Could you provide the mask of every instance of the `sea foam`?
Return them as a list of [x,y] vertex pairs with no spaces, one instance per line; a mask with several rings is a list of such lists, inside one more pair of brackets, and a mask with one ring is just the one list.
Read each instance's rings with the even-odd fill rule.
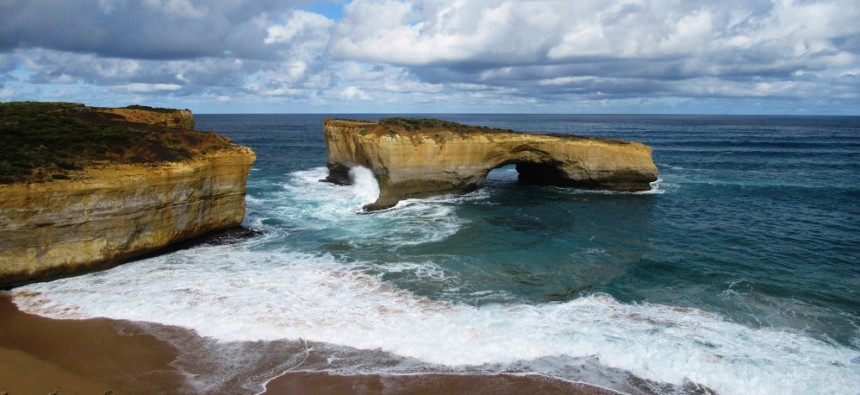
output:
[[259,215],[274,219],[276,226],[264,226],[263,231],[276,233],[284,231],[283,222],[296,231],[319,231],[321,238],[358,247],[383,245],[392,248],[421,244],[442,240],[456,233],[464,222],[453,214],[456,202],[470,197],[441,197],[424,200],[405,200],[394,210],[377,212],[372,215],[357,215],[365,204],[375,201],[378,194],[378,187],[370,170],[358,167],[352,169],[356,182],[351,188],[318,181],[327,175],[327,168],[321,167],[292,173],[279,191],[270,194],[270,198],[259,205],[249,203],[249,218]]
[[[527,367],[529,361],[551,356],[594,357],[607,367],[623,369],[646,379],[681,385],[687,379],[725,393],[849,393],[860,380],[860,367],[851,360],[857,357],[857,351],[787,331],[750,328],[697,309],[651,304],[624,304],[605,294],[596,294],[561,303],[534,305],[517,303],[474,306],[419,297],[382,281],[379,267],[361,263],[344,263],[325,255],[254,251],[238,246],[205,246],[129,264],[105,272],[26,286],[14,291],[15,302],[24,311],[56,318],[104,317],[169,324],[194,329],[200,334],[224,342],[286,339],[316,341],[368,350],[378,349],[429,363],[450,366],[517,363]],[[426,275],[438,277],[438,270],[430,267]]]

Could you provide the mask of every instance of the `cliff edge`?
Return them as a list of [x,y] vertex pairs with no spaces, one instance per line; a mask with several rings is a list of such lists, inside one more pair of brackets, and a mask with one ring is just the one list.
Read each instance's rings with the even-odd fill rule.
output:
[[450,193],[462,193],[474,190],[492,169],[515,163],[520,182],[555,186],[618,191],[641,191],[651,189],[650,183],[657,180],[658,171],[651,157],[651,148],[640,143],[621,140],[565,135],[532,134],[470,126],[430,119],[389,118],[374,122],[328,119],[324,120],[324,138],[329,151],[327,163],[329,174],[325,181],[350,185],[349,168],[362,165],[372,171],[380,187],[378,201],[365,206],[365,210],[377,210],[392,207],[401,200]]
[[5,144],[0,150],[0,289],[8,287],[112,266],[178,242],[214,231],[238,226],[244,217],[246,181],[256,155],[250,149],[232,144],[229,139],[211,132],[192,131],[193,117],[188,110],[153,109],[137,106],[121,109],[97,108],[65,103],[1,103],[0,108],[0,132]]

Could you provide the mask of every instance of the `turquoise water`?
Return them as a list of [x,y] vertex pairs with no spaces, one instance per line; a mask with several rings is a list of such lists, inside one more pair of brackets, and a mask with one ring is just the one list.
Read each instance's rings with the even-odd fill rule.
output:
[[[565,133],[636,140],[651,146],[661,179],[647,193],[604,193],[519,185],[513,167],[496,169],[478,191],[465,195],[406,201],[393,210],[367,215],[357,213],[371,198],[373,185],[338,186],[319,182],[326,174],[321,115],[199,115],[197,129],[217,131],[256,151],[258,158],[249,180],[246,225],[266,235],[233,246],[204,246],[130,264],[106,272],[22,288],[42,294],[40,304],[16,297],[23,309],[58,317],[104,316],[185,326],[222,343],[254,341],[311,341],[357,351],[351,362],[314,365],[314,369],[354,372],[445,371],[534,371],[574,381],[586,381],[630,392],[671,392],[691,381],[723,393],[856,393],[860,370],[860,117],[606,116],[508,115],[434,115],[455,122],[532,132]],[[635,386],[630,376],[671,386]],[[383,352],[401,362],[378,362],[375,352]],[[349,114],[346,119],[378,119],[379,115]]]

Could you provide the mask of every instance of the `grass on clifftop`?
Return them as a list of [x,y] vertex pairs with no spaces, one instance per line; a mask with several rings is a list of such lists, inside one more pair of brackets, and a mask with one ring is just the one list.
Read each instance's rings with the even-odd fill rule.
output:
[[392,117],[379,119],[379,124],[385,127],[397,126],[406,131],[413,131],[433,129],[443,129],[455,132],[464,133],[477,131],[486,132],[490,131],[503,132],[513,132],[513,131],[501,129],[493,129],[483,126],[474,126],[436,119],[428,118],[411,118]]
[[390,118],[384,118],[379,120],[379,124],[384,126],[389,125],[398,125],[409,131],[414,131],[422,129],[435,128],[443,128],[453,130],[459,130],[469,128],[469,126],[453,122],[427,118],[408,118],[392,117]]
[[[0,104],[0,183],[29,182],[43,182],[55,179],[68,179],[70,173],[94,162],[105,161],[124,163],[140,163],[188,159],[201,150],[219,149],[229,145],[229,139],[213,134],[127,122],[123,117],[98,111],[97,109],[74,103],[10,102]],[[145,108],[141,106],[136,109],[164,112],[173,110]]]
[[[392,117],[380,119],[378,122],[385,130],[391,132],[395,129],[399,129],[409,132],[447,130],[463,135],[470,133],[524,133],[506,129],[499,129],[480,126],[465,125],[454,122],[428,118],[411,118]],[[630,144],[626,140],[596,137],[589,137],[571,134],[547,133],[543,135],[559,137],[566,139],[589,139],[609,144],[623,145]]]
[[129,109],[138,110],[143,110],[156,112],[167,113],[171,113],[177,111],[176,109],[165,108],[145,106],[143,105],[130,105],[123,108]]

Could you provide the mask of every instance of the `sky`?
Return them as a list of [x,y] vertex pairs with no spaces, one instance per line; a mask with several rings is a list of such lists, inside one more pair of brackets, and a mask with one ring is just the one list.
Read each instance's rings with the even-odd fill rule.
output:
[[143,105],[190,109],[196,113],[475,113],[860,115],[860,3],[856,0],[665,0],[323,0],[0,0],[0,101],[66,101],[98,106]]

